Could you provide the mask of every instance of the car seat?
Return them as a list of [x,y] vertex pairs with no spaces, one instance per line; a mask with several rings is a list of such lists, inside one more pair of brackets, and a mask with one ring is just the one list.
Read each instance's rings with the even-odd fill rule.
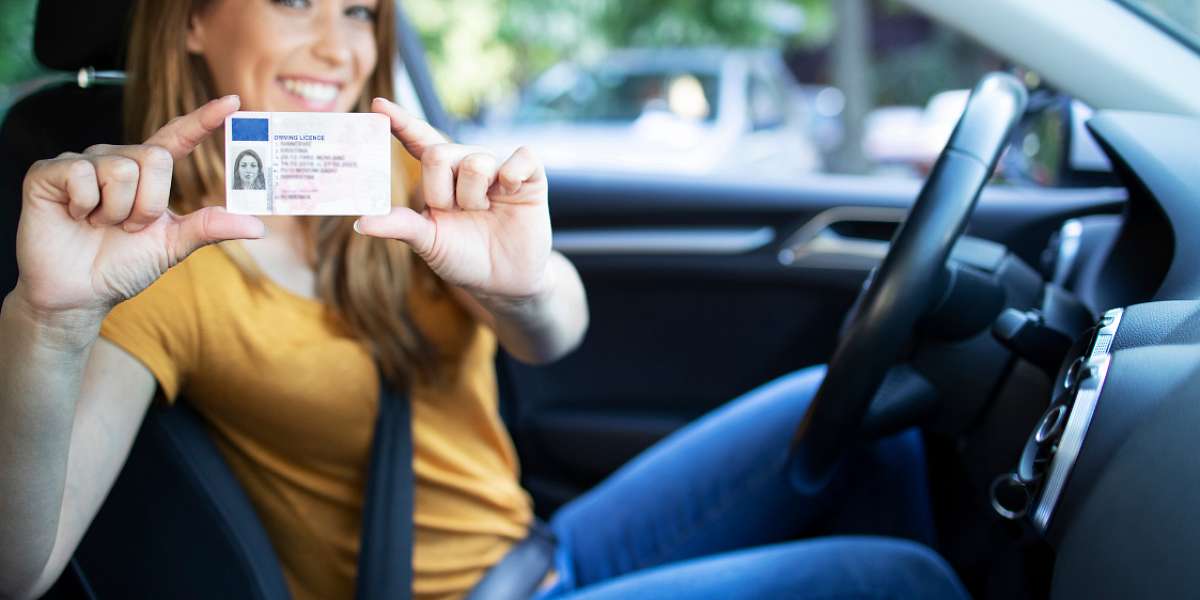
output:
[[[46,598],[210,598],[283,599],[289,596],[279,560],[247,496],[224,461],[199,416],[183,401],[170,408],[155,403],[148,412],[121,474],[77,550],[67,570]],[[120,86],[81,87],[72,83],[55,85],[32,93],[12,106],[0,128],[0,188],[6,201],[0,202],[0,290],[11,290],[16,283],[15,239],[24,174],[34,161],[68,151],[78,152],[95,143],[122,143]],[[90,67],[99,70],[119,70],[132,0],[111,0],[83,3],[64,0],[41,0],[36,15],[34,49],[37,60],[50,69],[73,72]]]

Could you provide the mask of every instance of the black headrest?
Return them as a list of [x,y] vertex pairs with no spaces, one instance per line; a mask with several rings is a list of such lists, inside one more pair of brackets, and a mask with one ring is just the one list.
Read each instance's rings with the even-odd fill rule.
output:
[[93,67],[99,70],[118,70],[123,68],[125,51],[133,0],[39,0],[34,33],[34,53],[40,64],[52,69],[73,71],[85,67]]
[[[42,90],[22,99],[9,109],[0,128],[0,198],[21,198],[23,178],[32,163],[40,159],[51,158],[65,151],[80,152],[90,145],[100,143],[123,143],[121,114],[123,88],[119,86],[96,86],[81,90],[73,82]],[[15,235],[22,202],[0,202],[0,298],[15,286],[17,279],[15,255]]]

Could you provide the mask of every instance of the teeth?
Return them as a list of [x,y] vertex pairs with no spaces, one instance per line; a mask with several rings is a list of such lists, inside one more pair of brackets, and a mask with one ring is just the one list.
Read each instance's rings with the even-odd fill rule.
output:
[[338,96],[339,86],[333,84],[329,84],[295,79],[283,79],[282,82],[285,88],[290,92],[310,101],[323,103],[331,101]]

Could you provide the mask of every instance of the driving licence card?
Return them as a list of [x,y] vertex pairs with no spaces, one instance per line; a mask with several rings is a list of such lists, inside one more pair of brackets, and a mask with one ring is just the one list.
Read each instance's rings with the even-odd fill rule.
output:
[[391,206],[391,132],[387,117],[374,113],[278,112],[239,112],[227,117],[225,130],[226,208],[231,213],[261,215],[360,215],[389,213]]

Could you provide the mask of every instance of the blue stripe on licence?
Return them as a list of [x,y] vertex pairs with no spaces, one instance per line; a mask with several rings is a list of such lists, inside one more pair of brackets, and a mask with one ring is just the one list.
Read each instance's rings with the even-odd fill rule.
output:
[[236,118],[232,120],[232,141],[268,141],[268,119],[256,118]]

